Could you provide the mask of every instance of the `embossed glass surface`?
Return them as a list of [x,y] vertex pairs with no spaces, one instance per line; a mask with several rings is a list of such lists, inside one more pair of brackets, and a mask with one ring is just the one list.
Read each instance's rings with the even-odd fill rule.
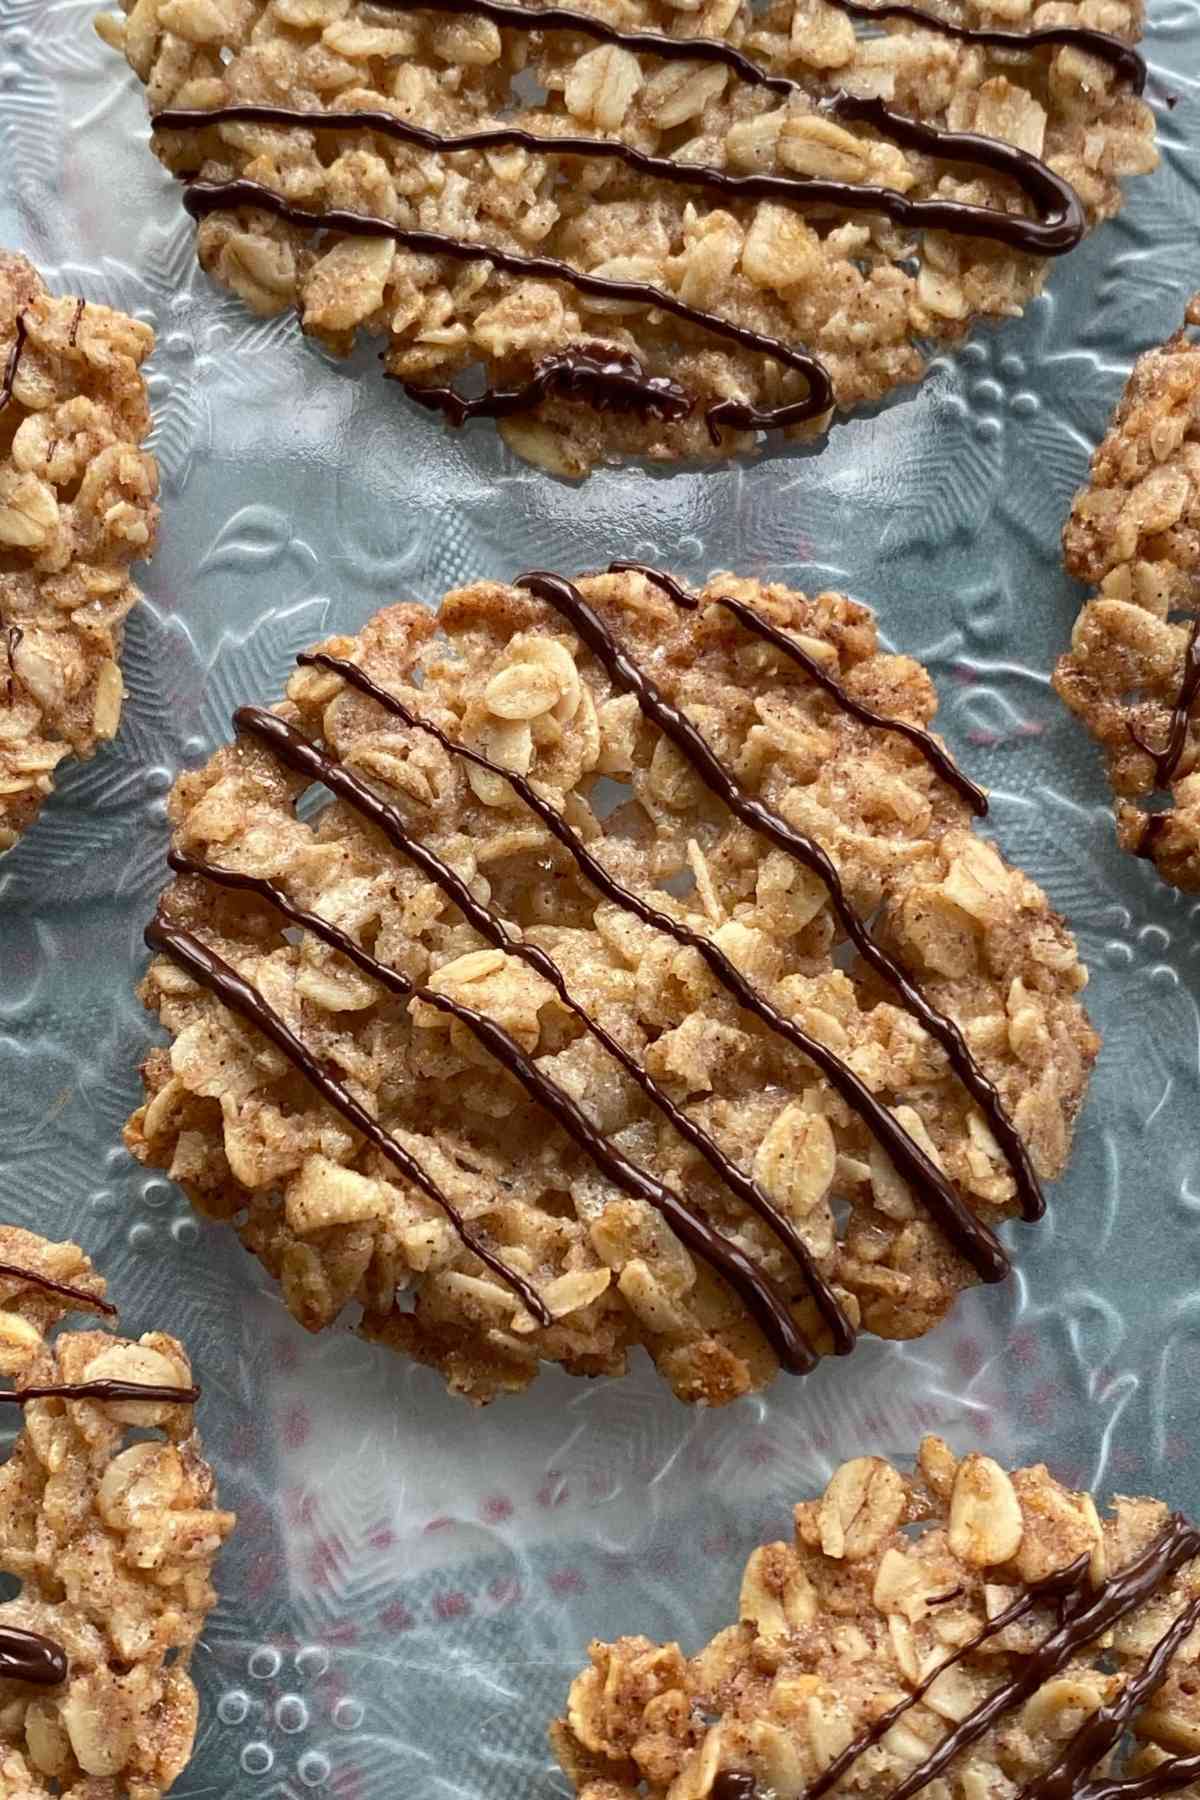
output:
[[[698,1646],[730,1613],[742,1557],[755,1541],[787,1534],[791,1501],[820,1485],[836,1460],[866,1450],[905,1454],[927,1427],[1017,1462],[1050,1456],[1064,1476],[1102,1491],[1151,1491],[1200,1511],[1200,1151],[1200,910],[1115,849],[1098,756],[1047,685],[1081,598],[1058,562],[1061,521],[1137,350],[1175,330],[1199,275],[1200,31],[1197,0],[1152,0],[1149,46],[1164,158],[1157,174],[1130,186],[1128,212],[1059,266],[1028,316],[940,361],[919,393],[836,428],[826,449],[707,473],[603,472],[577,490],[513,463],[486,426],[453,436],[378,380],[372,351],[340,366],[303,341],[289,320],[258,323],[198,274],[177,194],[146,149],[143,98],[122,63],[93,37],[94,0],[0,0],[0,241],[29,252],[54,284],[150,318],[160,335],[150,370],[164,501],[163,539],[127,633],[127,706],[118,743],[66,776],[35,829],[0,868],[0,1215],[83,1243],[108,1273],[129,1329],[164,1325],[187,1339],[205,1389],[199,1420],[242,1526],[221,1567],[222,1597],[195,1663],[204,1706],[196,1757],[178,1795],[335,1795],[345,1800],[439,1800],[558,1792],[543,1734],[591,1637],[638,1630]],[[990,829],[1071,919],[1093,973],[1089,1006],[1106,1039],[1070,1167],[1041,1226],[1007,1229],[1020,1271],[1007,1288],[969,1295],[949,1323],[913,1347],[863,1342],[852,1359],[712,1415],[685,1411],[641,1362],[627,1381],[585,1385],[548,1373],[530,1394],[480,1415],[445,1396],[439,1379],[338,1334],[309,1340],[229,1233],[199,1226],[170,1182],[136,1168],[119,1143],[151,1029],[132,993],[166,842],[164,797],[173,776],[226,736],[236,703],[275,696],[297,649],[399,597],[435,600],[452,583],[538,564],[570,572],[618,555],[655,555],[692,578],[718,566],[848,590],[877,607],[889,641],[930,665],[942,695],[941,730],[994,796]]]

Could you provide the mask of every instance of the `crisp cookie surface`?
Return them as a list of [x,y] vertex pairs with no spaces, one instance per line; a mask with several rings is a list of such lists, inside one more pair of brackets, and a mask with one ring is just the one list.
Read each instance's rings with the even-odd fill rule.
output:
[[[1164,1779],[1170,1755],[1193,1753],[1200,1739],[1195,1632],[1177,1648],[1162,1682],[1133,1713],[1134,1748],[1095,1758],[1047,1785],[1100,1705],[1112,1702],[1200,1591],[1196,1538],[1183,1527],[1184,1556],[1096,1642],[1078,1644],[1046,1680],[1031,1676],[1040,1647],[1070,1615],[1045,1595],[975,1649],[965,1648],[1031,1589],[1078,1565],[1068,1591],[1077,1611],[1181,1526],[1156,1499],[1118,1497],[1103,1519],[1088,1493],[1069,1490],[1043,1464],[1009,1473],[979,1452],[958,1459],[941,1439],[926,1438],[910,1475],[877,1456],[860,1456],[838,1468],[821,1498],[796,1505],[794,1538],[757,1548],[744,1566],[737,1620],[695,1655],[636,1635],[590,1645],[590,1667],[572,1683],[566,1714],[550,1731],[554,1747],[581,1800],[719,1800],[835,1794],[882,1800],[904,1790],[936,1800],[1014,1800],[1023,1795],[1121,1794],[1125,1789],[1085,1785],[1105,1774],[1144,1778],[1135,1793],[1200,1795],[1200,1771],[1191,1782]],[[1029,1688],[929,1780],[915,1773],[991,1694],[1024,1675]],[[705,1577],[731,1587],[734,1572],[720,1562]],[[890,1730],[871,1732],[892,1708],[899,1709]],[[846,1754],[849,1768],[832,1782],[834,1759]]]
[[[0,1794],[8,1800],[60,1795],[66,1800],[155,1800],[169,1789],[190,1758],[197,1722],[197,1698],[187,1661],[216,1597],[209,1577],[216,1554],[235,1523],[233,1515],[217,1509],[214,1475],[204,1459],[190,1405],[52,1398],[27,1401],[22,1432],[0,1470],[0,1569],[20,1582],[18,1597],[0,1603],[0,1627],[40,1634],[67,1652],[68,1678],[56,1688],[0,1679]],[[158,1331],[131,1342],[96,1328],[54,1332],[65,1315],[85,1308],[12,1273],[0,1272],[0,1372],[18,1388],[106,1379],[171,1387],[191,1384],[189,1360],[178,1340]],[[76,1244],[47,1242],[17,1227],[0,1226],[0,1257],[7,1264],[103,1298],[105,1285]]]
[[50,294],[26,259],[0,250],[0,364],[7,401],[0,409],[0,852],[11,847],[34,819],[53,785],[54,771],[65,756],[89,757],[118,730],[124,692],[119,664],[123,621],[138,597],[128,566],[152,554],[158,524],[155,458],[140,448],[151,426],[146,389],[140,368],[155,342],[150,327],[105,306]]
[[[1054,686],[1103,748],[1117,804],[1117,832],[1122,848],[1151,859],[1164,878],[1186,891],[1200,891],[1200,723],[1196,719],[1193,639],[1200,615],[1200,346],[1188,328],[1200,324],[1199,294],[1188,305],[1184,326],[1173,338],[1139,357],[1108,432],[1093,456],[1090,483],[1077,494],[1063,536],[1066,568],[1095,589],[1075,622],[1070,651],[1059,661]],[[1170,808],[1160,813],[1134,803],[1167,792]],[[1175,728],[1177,756],[1162,755],[1170,745]]]
[[[308,111],[381,111],[445,137],[503,122],[543,136],[586,135],[735,175],[770,173],[889,187],[911,200],[963,200],[1007,213],[1032,211],[1010,177],[937,158],[816,112],[820,99],[842,91],[938,128],[975,133],[1037,155],[1075,190],[1090,226],[1119,209],[1121,179],[1155,167],[1152,114],[1113,65],[1070,45],[1015,54],[949,38],[900,20],[858,37],[850,18],[824,0],[781,0],[754,10],[736,0],[626,0],[595,15],[622,28],[720,40],[802,87],[784,99],[713,63],[671,61],[567,32],[527,33],[475,16],[320,0],[123,0],[125,12],[99,20],[146,86],[150,111],[263,103]],[[520,147],[447,154],[365,129],[325,130],[238,121],[155,133],[155,150],[172,171],[214,181],[253,179],[305,210],[347,209],[523,254],[554,257],[590,274],[640,282],[817,356],[829,372],[838,410],[855,409],[920,376],[926,342],[959,339],[977,317],[1011,318],[1043,285],[1046,259],[983,238],[891,224],[879,214],[717,194],[604,160],[535,155]],[[202,220],[197,251],[206,270],[263,315],[296,306],[304,329],[338,352],[349,350],[359,328],[386,338],[385,367],[400,380],[437,385],[481,364],[494,385],[526,383],[544,359],[583,345],[637,353],[649,373],[675,379],[697,402],[687,419],[660,421],[628,409],[601,413],[558,391],[499,428],[518,454],[561,475],[578,476],[613,456],[714,457],[751,448],[754,434],[726,427],[714,445],[703,417],[708,404],[730,398],[769,408],[804,396],[804,376],[659,310],[578,292],[565,282],[505,273],[357,235],[329,241],[246,205]],[[1132,41],[1141,33],[1141,5],[1120,0],[1006,0],[942,13],[969,26],[1098,28]],[[546,92],[530,105],[530,82]]]
[[[642,1342],[679,1398],[717,1403],[767,1383],[777,1363],[742,1303],[645,1203],[614,1184],[455,1017],[391,992],[308,929],[297,933],[268,899],[188,874],[165,895],[161,916],[198,937],[257,990],[313,1056],[433,1176],[481,1238],[543,1297],[553,1321],[540,1327],[430,1203],[323,1101],[289,1060],[166,956],[155,959],[140,992],[174,1040],[145,1063],[148,1098],[125,1134],[138,1158],[168,1170],[206,1215],[227,1220],[281,1283],[290,1310],[314,1331],[359,1301],[369,1335],[440,1369],[452,1388],[479,1402],[528,1385],[545,1359],[578,1374],[617,1373]],[[1016,1212],[1014,1181],[985,1122],[939,1048],[883,984],[847,963],[825,886],[727,811],[545,600],[521,589],[485,582],[447,595],[438,613],[400,604],[324,649],[357,665],[416,714],[531,781],[613,878],[717,946],[757,992],[846,1063],[955,1186],[968,1212],[992,1223]],[[914,1337],[934,1326],[975,1274],[935,1226],[861,1119],[796,1048],[736,1003],[698,954],[601,895],[500,774],[470,766],[323,668],[302,668],[275,720],[287,721],[393,805],[409,830],[561,971],[570,993],[785,1214],[855,1326],[889,1337]],[[752,636],[715,603],[684,613],[641,573],[583,578],[578,590],[753,795],[828,851],[851,902],[966,1037],[1043,1177],[1061,1172],[1097,1043],[1076,996],[1086,980],[1072,939],[1039,890],[970,829],[968,805],[910,742],[852,718],[777,649]],[[382,964],[495,1021],[625,1155],[678,1192],[783,1287],[805,1332],[822,1349],[830,1342],[796,1262],[570,1012],[544,977],[494,946],[345,799],[296,814],[308,782],[248,734],[177,783],[170,802],[177,854],[247,876],[342,931]],[[787,631],[861,703],[921,726],[937,702],[919,664],[878,651],[873,617],[855,601],[722,577],[705,594],[741,598]]]

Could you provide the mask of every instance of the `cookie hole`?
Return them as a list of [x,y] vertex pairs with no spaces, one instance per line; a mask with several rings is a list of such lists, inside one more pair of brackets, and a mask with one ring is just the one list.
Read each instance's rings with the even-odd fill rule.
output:
[[632,785],[604,776],[598,779],[588,792],[588,800],[594,814],[602,823],[606,821],[624,805],[634,799]]
[[695,876],[690,866],[667,878],[661,885],[664,891],[679,899],[685,899],[695,892],[696,884]]
[[549,91],[539,79],[534,68],[528,65],[513,76],[510,84],[511,110],[535,109],[545,105],[549,97]]
[[295,804],[295,815],[300,822],[311,826],[333,801],[333,795],[322,786],[315,784],[300,795]]
[[904,1536],[913,1542],[918,1541],[930,1532],[944,1528],[941,1521],[934,1518],[924,1520],[915,1520],[901,1525],[899,1529]]

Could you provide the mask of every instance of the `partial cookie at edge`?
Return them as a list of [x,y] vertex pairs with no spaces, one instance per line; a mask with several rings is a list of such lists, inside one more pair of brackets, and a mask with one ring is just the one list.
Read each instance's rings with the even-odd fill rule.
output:
[[[680,1646],[633,1635],[589,1645],[590,1665],[572,1683],[565,1716],[551,1728],[551,1742],[580,1800],[804,1800],[828,1792],[880,1800],[902,1793],[946,1800],[1038,1800],[1099,1792],[1105,1773],[1139,1779],[1137,1794],[1200,1796],[1200,1772],[1170,1764],[1200,1746],[1200,1640],[1186,1628],[1200,1589],[1200,1535],[1155,1499],[1118,1497],[1102,1519],[1089,1493],[1070,1490],[1042,1464],[1010,1473],[978,1451],[958,1458],[940,1438],[925,1439],[912,1474],[879,1456],[860,1455],[837,1469],[821,1497],[796,1505],[794,1537],[755,1549],[743,1570],[736,1621],[689,1657]],[[1097,1708],[1117,1704],[1177,1620],[1185,1627],[1160,1681],[1129,1709],[1133,1740],[1125,1749],[1119,1710],[1109,1733]],[[1070,1621],[1107,1593],[1114,1598],[1114,1630],[1069,1642]],[[733,1594],[736,1571],[719,1559],[687,1571]],[[977,1711],[1009,1683],[1019,1684],[993,1723],[976,1728]],[[1132,1605],[1120,1605],[1116,1577],[1128,1580]],[[929,1763],[944,1746],[956,1750],[940,1768]],[[1045,1652],[1058,1633],[1064,1654]]]
[[[1138,359],[1107,434],[1093,455],[1090,483],[1077,494],[1063,534],[1067,570],[1096,589],[1076,619],[1069,652],[1058,663],[1054,686],[1102,748],[1117,804],[1118,838],[1123,849],[1152,861],[1164,879],[1187,891],[1200,891],[1200,669],[1200,346],[1187,329],[1200,323],[1199,294],[1191,300],[1180,332]],[[1158,811],[1157,795],[1169,795],[1169,806]]]
[[[0,1680],[0,1793],[30,1800],[42,1795],[121,1794],[131,1800],[159,1800],[190,1759],[199,1708],[187,1661],[216,1598],[210,1579],[214,1558],[235,1524],[233,1514],[218,1510],[215,1481],[196,1434],[191,1407],[177,1403],[48,1398],[25,1402],[23,1431],[0,1468],[0,1570],[20,1581],[20,1594],[0,1604],[0,1629],[37,1634],[66,1653],[68,1678],[56,1687]],[[0,1227],[0,1372],[19,1388],[107,1380],[187,1389],[192,1373],[182,1344],[158,1330],[133,1343],[102,1329],[55,1330],[68,1313],[111,1309],[89,1259],[72,1243],[50,1243],[12,1225]]]
[[[938,128],[972,132],[1041,159],[1075,191],[1089,227],[1119,210],[1122,179],[1154,168],[1153,115],[1115,65],[1074,46],[1001,52],[892,19],[872,35],[824,0],[779,0],[766,11],[724,0],[682,9],[663,0],[627,0],[621,26],[719,40],[801,86],[785,100],[714,62],[674,61],[562,32],[530,33],[478,17],[348,5],[345,0],[240,0],[219,5],[173,0],[169,8],[123,0],[124,10],[98,22],[144,83],[151,113],[265,103],[310,112],[375,112],[452,137],[501,123],[547,137],[588,136],[739,176],[771,174],[889,188],[908,201],[953,199],[1029,217],[1034,209],[1012,176],[938,157],[817,112],[816,103],[840,90]],[[1043,286],[1048,260],[986,239],[889,223],[876,211],[822,213],[791,198],[734,198],[604,161],[531,154],[523,147],[446,154],[372,130],[240,121],[157,131],[153,145],[169,170],[210,182],[253,180],[308,214],[336,208],[525,255],[555,258],[590,275],[639,282],[816,356],[831,375],[838,409],[848,412],[920,377],[927,341],[960,339],[974,318],[1014,316]],[[492,384],[521,387],[550,358],[584,347],[640,356],[648,375],[676,380],[699,402],[684,420],[645,418],[614,401],[602,415],[559,392],[500,428],[518,454],[561,475],[578,476],[613,456],[715,457],[752,448],[753,433],[725,426],[711,439],[705,410],[724,401],[772,409],[805,395],[805,377],[758,352],[625,300],[585,295],[568,283],[423,253],[362,232],[319,244],[311,231],[248,204],[222,208],[199,224],[197,253],[208,272],[264,316],[297,306],[303,327],[337,352],[349,351],[358,330],[385,337],[388,373],[429,389],[482,364]],[[1143,27],[1140,0],[1005,6],[1002,22],[1019,30],[1093,25],[1133,43]],[[533,75],[546,97],[529,107],[519,85]]]
[[0,411],[0,853],[11,847],[36,818],[62,759],[90,756],[118,730],[124,695],[119,663],[124,619],[139,597],[128,567],[152,554],[158,521],[156,464],[141,446],[151,426],[146,389],[140,368],[155,342],[151,328],[103,305],[50,293],[26,259],[0,250],[0,368],[4,374]]

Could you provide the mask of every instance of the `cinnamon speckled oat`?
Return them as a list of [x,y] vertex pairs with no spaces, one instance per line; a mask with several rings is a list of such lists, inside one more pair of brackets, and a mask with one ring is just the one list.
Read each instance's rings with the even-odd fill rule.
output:
[[118,730],[124,694],[119,661],[124,618],[139,598],[128,568],[152,553],[158,521],[156,464],[141,446],[150,428],[146,386],[139,369],[155,342],[150,327],[102,305],[50,294],[26,259],[0,250],[0,362],[8,401],[0,409],[0,853],[11,847],[34,820],[53,783],[55,769],[68,756],[89,757]]
[[[446,1217],[314,1091],[296,1065],[167,956],[156,957],[140,991],[173,1040],[145,1063],[146,1096],[125,1137],[140,1160],[167,1169],[206,1215],[228,1221],[274,1275],[295,1317],[316,1331],[359,1302],[368,1335],[439,1369],[453,1389],[478,1402],[527,1386],[545,1360],[580,1375],[617,1374],[640,1343],[680,1398],[719,1403],[768,1383],[777,1362],[737,1295],[640,1200],[609,1179],[454,1016],[392,991],[315,934],[295,931],[268,891],[250,895],[188,872],[165,894],[162,912],[248,981],[317,1061],[425,1168],[492,1252],[536,1289],[552,1318],[540,1326],[504,1282],[465,1248]],[[1041,892],[973,831],[968,803],[909,741],[851,718],[778,649],[745,631],[715,599],[730,595],[761,609],[869,707],[923,725],[936,709],[930,679],[912,659],[881,653],[870,612],[840,594],[805,595],[727,576],[711,583],[697,613],[682,612],[641,573],[582,578],[578,589],[756,797],[826,848],[850,897],[939,1008],[959,1024],[1043,1177],[1061,1172],[1097,1043],[1077,998],[1085,980],[1072,938]],[[848,1065],[981,1219],[992,1224],[1018,1211],[1012,1173],[942,1050],[882,983],[843,963],[840,933],[823,884],[728,813],[546,602],[523,589],[485,581],[447,595],[439,610],[397,605],[323,649],[356,664],[416,714],[530,781],[615,879],[718,946],[759,993]],[[405,828],[563,972],[570,992],[784,1212],[854,1326],[896,1339],[925,1333],[974,1279],[862,1122],[807,1058],[737,1003],[697,954],[602,896],[501,774],[467,764],[326,669],[303,667],[276,713],[394,807]],[[830,1333],[793,1256],[671,1125],[538,973],[490,942],[343,796],[302,821],[295,804],[308,785],[256,735],[246,735],[176,784],[170,804],[179,855],[275,885],[276,896],[339,929],[379,963],[492,1019],[629,1159],[671,1187],[775,1281],[811,1342],[828,1350]]]
[[[23,1430],[0,1468],[0,1570],[20,1584],[17,1597],[0,1602],[0,1627],[35,1633],[66,1651],[67,1679],[56,1687],[0,1680],[0,1793],[8,1800],[160,1800],[191,1758],[199,1705],[187,1661],[216,1598],[210,1579],[215,1556],[234,1525],[234,1515],[218,1509],[214,1474],[204,1459],[191,1406],[153,1402],[104,1402],[51,1398],[26,1403]],[[163,1332],[152,1332],[133,1342],[93,1328],[55,1331],[68,1312],[83,1310],[89,1293],[103,1301],[105,1285],[78,1246],[49,1242],[14,1226],[0,1226],[0,1259],[31,1277],[0,1273],[0,1373],[17,1387],[107,1379],[175,1387],[192,1381],[184,1347]],[[86,1290],[79,1306],[38,1283],[37,1276]]]
[[[1063,534],[1067,569],[1096,589],[1076,620],[1069,652],[1059,661],[1054,686],[1102,747],[1117,803],[1118,839],[1125,850],[1150,858],[1166,880],[1187,891],[1200,891],[1200,707],[1191,675],[1193,637],[1200,617],[1200,344],[1188,328],[1200,325],[1199,294],[1190,301],[1181,331],[1138,359],[1109,430],[1093,457],[1090,482],[1076,497]],[[1162,812],[1139,805],[1160,792],[1171,802]]]
[[[1088,227],[1119,210],[1122,180],[1156,166],[1152,114],[1117,67],[1071,45],[1012,54],[894,20],[871,32],[825,1],[625,0],[596,14],[621,28],[719,40],[800,86],[783,98],[710,61],[671,61],[568,31],[531,33],[475,16],[336,0],[126,0],[98,24],[144,82],[151,112],[261,103],[313,112],[379,111],[447,137],[504,122],[548,138],[585,135],[735,175],[770,173],[886,187],[910,200],[962,200],[1010,214],[1032,210],[1010,177],[929,154],[819,113],[819,101],[841,91],[942,129],[975,133],[1039,157],[1076,192]],[[831,375],[837,410],[853,410],[920,376],[926,342],[961,338],[975,319],[1014,317],[1044,283],[1046,259],[983,238],[892,224],[878,212],[716,194],[605,160],[571,158],[510,147],[449,154],[371,130],[236,122],[156,132],[153,147],[170,170],[211,181],[254,180],[308,212],[340,208],[522,254],[554,257],[592,275],[640,282],[816,355]],[[688,417],[658,419],[620,408],[600,413],[559,391],[499,428],[518,454],[561,475],[582,476],[600,461],[638,454],[663,460],[728,455],[754,446],[752,432],[725,428],[713,443],[703,414],[720,400],[769,408],[804,397],[804,376],[645,305],[582,294],[561,280],[512,275],[357,234],[326,241],[248,204],[218,211],[199,225],[198,256],[211,275],[262,315],[297,307],[303,328],[339,353],[350,350],[359,329],[383,338],[386,370],[407,383],[444,383],[481,364],[490,383],[521,385],[548,359],[583,344],[641,357],[650,375],[670,376],[698,401]],[[939,8],[944,18],[1017,30],[1089,25],[1134,43],[1143,23],[1140,0],[1019,0]]]

